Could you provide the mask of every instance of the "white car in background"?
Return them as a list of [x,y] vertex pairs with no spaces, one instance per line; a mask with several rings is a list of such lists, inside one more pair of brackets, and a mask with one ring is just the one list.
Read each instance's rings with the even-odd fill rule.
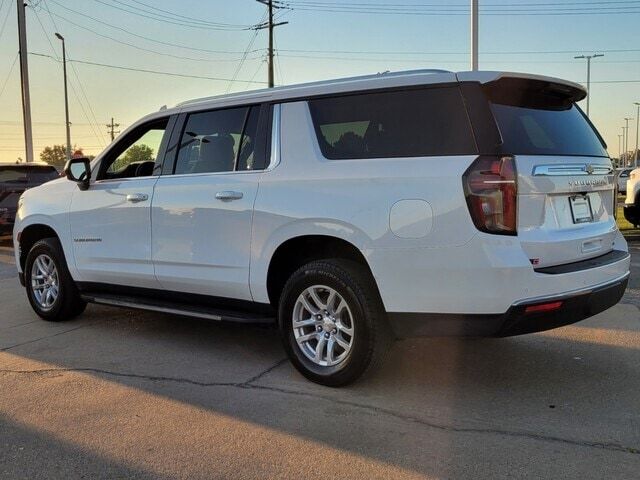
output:
[[[543,330],[581,320],[613,306],[623,295],[629,274],[630,254],[614,220],[614,174],[603,140],[576,104],[587,95],[583,86],[555,78],[498,72],[414,71],[343,79],[196,100],[156,112],[136,122],[90,164],[87,159],[71,159],[64,178],[27,191],[20,200],[14,231],[17,268],[33,310],[45,320],[60,321],[79,315],[90,302],[238,322],[270,322],[278,325],[285,350],[294,366],[309,380],[337,387],[353,381],[380,362],[392,338],[413,335],[464,335],[507,336]],[[143,150],[149,158],[138,161]]]
[[619,193],[625,194],[627,190],[627,182],[629,178],[631,171],[635,168],[631,167],[626,167],[622,168],[617,168],[615,172],[615,176],[617,184],[617,188]]

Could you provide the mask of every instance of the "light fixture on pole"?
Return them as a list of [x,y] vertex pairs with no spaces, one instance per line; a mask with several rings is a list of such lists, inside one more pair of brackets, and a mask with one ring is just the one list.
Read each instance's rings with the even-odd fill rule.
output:
[[594,54],[590,55],[582,55],[573,57],[576,59],[587,59],[587,81],[586,114],[589,118],[589,110],[590,88],[590,64],[592,59],[595,58],[604,56],[604,54]]
[[70,130],[69,111],[68,98],[67,81],[66,58],[66,54],[65,41],[64,37],[60,34],[56,32],[55,35],[62,42],[63,60],[64,91],[65,107],[66,138],[66,159],[68,162],[71,158],[71,145]]

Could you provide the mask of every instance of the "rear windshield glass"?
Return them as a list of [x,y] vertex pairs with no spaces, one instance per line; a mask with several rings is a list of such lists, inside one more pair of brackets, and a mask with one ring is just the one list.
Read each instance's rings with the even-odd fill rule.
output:
[[44,167],[40,168],[33,168],[28,171],[28,178],[30,183],[35,183],[39,184],[44,183],[59,177],[59,173],[57,171],[54,167]]
[[503,149],[504,153],[532,155],[552,155],[607,156],[606,151],[594,130],[578,108],[573,104],[568,108],[560,109],[528,108],[520,106],[492,103],[492,109],[503,139]]
[[309,104],[321,151],[327,159],[346,159],[392,157],[407,157],[475,154],[477,150],[460,91],[457,87],[440,87],[434,88],[361,94],[311,100]]
[[7,167],[0,167],[0,183],[28,183],[27,172],[24,168]]

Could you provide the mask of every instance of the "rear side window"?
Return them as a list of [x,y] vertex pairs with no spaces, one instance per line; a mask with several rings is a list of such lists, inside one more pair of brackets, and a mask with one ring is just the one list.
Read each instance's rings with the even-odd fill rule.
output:
[[439,87],[412,90],[359,94],[310,100],[309,105],[322,154],[329,159],[343,159],[461,155],[478,153],[460,91],[457,87]]

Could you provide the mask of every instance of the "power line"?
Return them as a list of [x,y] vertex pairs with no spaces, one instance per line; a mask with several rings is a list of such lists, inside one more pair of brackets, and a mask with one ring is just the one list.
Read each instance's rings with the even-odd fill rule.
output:
[[[243,51],[214,50],[201,48],[169,42],[150,37],[144,36],[126,29],[120,26],[114,25],[65,6],[55,0],[51,0],[53,3],[66,10],[82,17],[90,19],[100,24],[117,30],[138,38],[161,45],[174,47],[194,51],[219,54],[243,54]],[[59,15],[55,15],[66,21],[72,23],[71,21]],[[261,50],[254,50],[249,53],[257,52]],[[240,59],[231,59],[231,61],[237,61]],[[49,9],[47,4],[45,3],[45,8]],[[87,27],[79,27],[83,29]]]
[[[232,24],[206,21],[199,18],[185,16],[172,11],[164,10],[156,6],[147,4],[137,0],[130,0],[134,3],[147,7],[147,9],[142,9],[123,2],[119,0],[111,0],[114,2],[145,13],[148,13],[172,20],[178,18],[184,19],[189,22],[194,22],[199,24],[222,28],[246,30],[250,26],[239,24]],[[154,12],[161,12],[169,15],[158,14]]]
[[[168,24],[172,24],[190,28],[210,30],[248,30],[252,28],[250,25],[241,26],[240,28],[236,27],[231,27],[227,28],[218,26],[210,25],[196,24],[192,22],[182,22],[173,20],[169,17],[156,14],[151,15],[145,14],[135,10],[132,10],[114,5],[101,0],[92,0],[95,2],[117,10],[123,11],[132,14],[149,19]],[[136,8],[134,7],[129,7],[130,8]]]
[[[190,57],[182,55],[178,55],[151,49],[121,40],[79,24],[55,12],[50,12],[50,14],[76,27],[84,30],[98,36],[126,46],[142,51],[168,57],[184,60],[203,62],[219,62],[238,61],[234,59],[213,59]],[[50,0],[55,4],[65,9],[83,16],[99,23],[105,23],[96,18],[76,11],[68,8],[62,5],[55,0]],[[115,26],[111,27],[124,31],[135,36],[140,36]]]
[[3,94],[8,83],[10,77],[17,62],[19,55],[17,52],[16,54],[10,68],[6,78],[5,79],[0,90],[0,98],[1,98]]
[[[258,34],[258,30],[256,29],[253,34],[244,52],[242,57],[236,67],[232,76],[232,78],[229,83],[225,92],[228,93],[232,85],[236,79],[243,65],[246,58],[256,39]],[[266,14],[264,14],[259,21],[259,24],[263,22],[266,17]]]
[[[5,16],[1,26],[0,27],[0,39],[1,39],[4,32],[7,21],[11,11],[11,2],[9,2],[7,12]],[[1,7],[0,10],[1,12]]]
[[[163,75],[176,77],[200,79],[227,82],[232,79],[227,78],[207,76],[184,74],[173,72],[155,70],[143,69],[125,66],[101,63],[74,59],[76,60],[68,60],[75,63],[102,67],[137,72]],[[29,52],[30,56],[31,55],[53,59],[55,62],[56,60],[53,56],[35,52]],[[247,82],[255,84],[266,84],[267,82],[254,80],[249,82],[248,80],[236,80],[237,81],[243,83]]]
[[[99,129],[97,126],[97,120],[95,127],[91,125],[91,121],[77,92],[72,82],[68,82],[85,118],[89,123],[93,132],[97,139],[105,145],[104,138],[99,135]],[[35,15],[37,20],[48,43],[56,61],[61,62],[57,54],[49,36],[38,14],[37,10],[33,9]],[[87,103],[89,110],[93,111],[85,93],[85,99]],[[84,91],[78,77],[76,75],[80,88]],[[70,64],[70,61],[66,62]],[[94,122],[95,120],[95,114],[94,116]]]

